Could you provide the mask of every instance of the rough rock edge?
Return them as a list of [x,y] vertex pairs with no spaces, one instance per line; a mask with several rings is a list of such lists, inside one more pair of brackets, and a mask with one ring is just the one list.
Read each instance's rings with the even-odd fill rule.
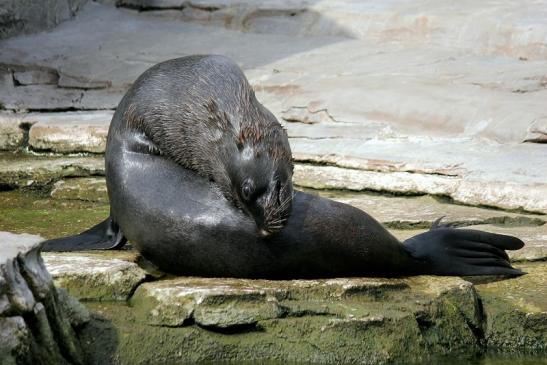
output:
[[66,296],[57,291],[40,255],[41,237],[28,235],[23,236],[24,241],[15,241],[16,235],[1,232],[2,242],[0,249],[0,363],[14,364],[25,363],[70,364],[84,364],[83,352],[75,332],[75,328],[85,323],[87,311],[78,306]]

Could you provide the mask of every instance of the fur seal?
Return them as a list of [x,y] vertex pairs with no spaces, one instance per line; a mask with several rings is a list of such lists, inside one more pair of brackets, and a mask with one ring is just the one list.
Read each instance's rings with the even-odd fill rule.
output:
[[[191,89],[192,95],[199,95],[200,122],[213,123],[213,131],[225,130],[214,126],[221,119],[228,119],[235,129],[225,141],[230,141],[237,132],[237,109],[230,93],[241,93],[236,89],[228,91],[196,84],[185,86],[181,84],[190,66],[208,74],[211,67],[222,67],[222,78],[241,81],[242,73],[232,61],[220,56],[192,56],[165,62],[151,68],[142,75],[123,98],[113,118],[108,137],[106,156],[106,177],[111,206],[111,217],[80,235],[48,241],[43,245],[45,250],[63,251],[89,249],[120,248],[128,238],[146,259],[163,271],[174,274],[185,275],[281,279],[368,275],[373,276],[394,276],[424,274],[451,275],[519,275],[523,272],[511,267],[505,250],[521,248],[524,244],[519,238],[474,230],[437,227],[401,243],[367,213],[351,206],[302,192],[296,191],[292,199],[292,210],[275,234],[263,236],[256,229],[261,226],[260,215],[248,207],[243,209],[235,199],[246,193],[225,189],[244,186],[244,179],[237,177],[234,183],[224,184],[215,171],[198,170],[191,160],[177,160],[177,156],[193,156],[178,145],[184,139],[176,131],[146,130],[141,121],[151,113],[172,118],[180,117],[171,95],[181,95],[179,88]],[[265,170],[268,174],[260,184],[268,196],[273,194],[276,206],[281,207],[286,199],[277,196],[293,194],[290,182],[292,171],[284,156],[276,160],[271,152],[263,152],[264,159],[252,157],[253,164],[264,165],[248,167],[256,178]],[[232,170],[234,155],[243,161],[246,149],[235,145],[219,164]],[[288,147],[285,134],[276,132],[272,139],[286,154]],[[251,105],[271,124],[275,125],[269,114],[253,101]],[[274,177],[279,170],[284,174],[280,188]],[[209,80],[226,88],[233,81]],[[235,171],[247,173],[245,165],[236,165]],[[196,154],[207,153],[207,148],[220,148],[213,143]],[[208,131],[200,131],[196,138],[207,138]],[[171,121],[169,126],[181,125],[180,121]],[[168,126],[159,122],[153,126]],[[221,141],[226,137],[214,135]]]
[[184,167],[195,171],[201,176],[215,182],[227,199],[254,219],[261,234],[267,235],[281,229],[290,213],[293,190],[291,181],[293,168],[290,149],[286,133],[274,116],[258,102],[252,89],[240,68],[232,61],[224,57],[189,56],[160,63],[143,73],[137,80],[128,94],[128,104],[124,110],[124,127],[149,138],[150,151],[163,155]]

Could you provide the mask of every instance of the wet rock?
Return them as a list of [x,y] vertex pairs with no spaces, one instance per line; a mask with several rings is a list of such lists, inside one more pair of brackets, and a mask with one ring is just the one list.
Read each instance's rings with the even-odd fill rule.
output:
[[528,351],[545,351],[547,347],[547,266],[544,262],[524,264],[517,266],[529,274],[514,279],[488,282],[482,283],[478,279],[476,287],[481,298],[486,318],[485,337],[489,347],[498,349],[505,352]]
[[30,114],[26,119],[31,119],[36,121],[29,131],[29,146],[36,150],[43,150],[61,153],[74,152],[83,152],[104,153],[106,144],[106,138],[113,112],[96,112],[86,113],[78,112]]
[[60,253],[47,253],[43,255],[46,267],[52,275],[56,285],[66,289],[71,295],[78,299],[92,301],[118,300],[123,301],[129,298],[135,289],[146,277],[146,273],[133,262],[127,260],[127,254],[120,253],[120,259],[115,252],[106,254]]
[[6,186],[12,188],[38,188],[46,186],[56,181],[66,177],[80,177],[96,175],[104,175],[104,159],[96,157],[43,157],[21,156],[0,155],[0,186]]
[[66,310],[75,305],[59,296],[51,278],[44,265],[39,253],[42,237],[30,235],[17,235],[6,232],[0,232],[0,295],[4,303],[0,318],[0,360],[8,364],[31,363],[84,364],[82,349],[74,331]]
[[[282,281],[191,278],[182,277],[141,284],[131,299],[131,322],[139,328],[150,328],[151,337],[161,338],[168,333],[185,340],[174,344],[164,344],[159,355],[162,359],[180,358],[186,361],[197,361],[217,358],[242,360],[267,359],[326,362],[396,361],[402,359],[423,359],[430,353],[456,352],[479,345],[471,327],[480,325],[477,309],[477,297],[471,284],[457,278],[418,277],[405,279],[374,279],[368,278]],[[122,335],[122,362],[131,363],[131,356],[146,356],[143,351],[133,352],[130,327],[116,315],[111,317]],[[237,347],[228,345],[237,337]]]
[[108,203],[108,198],[105,179],[101,177],[91,177],[89,178],[74,178],[57,181],[54,185],[50,194],[52,198],[62,200],[77,200]]
[[15,114],[9,113],[0,113],[0,150],[14,150],[22,146],[24,139],[24,133],[21,127],[22,121]]

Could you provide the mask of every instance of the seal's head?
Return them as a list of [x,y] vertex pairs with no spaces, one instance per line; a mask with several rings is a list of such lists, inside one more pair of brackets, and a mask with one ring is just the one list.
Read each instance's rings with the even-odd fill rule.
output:
[[285,130],[276,122],[271,124],[265,129],[247,128],[241,130],[236,141],[237,152],[232,155],[230,175],[235,203],[245,212],[255,220],[258,231],[262,236],[267,236],[278,231],[283,228],[291,212],[292,205],[293,189],[292,183],[293,167],[290,148]]

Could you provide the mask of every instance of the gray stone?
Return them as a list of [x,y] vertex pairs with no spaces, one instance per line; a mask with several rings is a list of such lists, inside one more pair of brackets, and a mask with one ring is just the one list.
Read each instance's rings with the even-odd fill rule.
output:
[[0,185],[17,188],[40,188],[66,177],[84,177],[89,176],[104,175],[104,159],[96,157],[44,157],[22,156],[10,156],[5,154],[0,156]]
[[76,152],[83,152],[104,153],[106,142],[106,138],[113,112],[104,111],[106,112],[92,112],[85,113],[79,112],[57,113],[30,113],[27,118],[36,121],[29,131],[29,145],[32,149],[52,151],[61,153]]
[[30,334],[27,326],[22,316],[6,317],[1,316],[0,319],[0,360],[2,364],[13,365],[30,360],[29,352],[31,348]]
[[0,150],[14,150],[22,146],[24,139],[24,134],[21,128],[21,119],[12,113],[0,113]]
[[0,357],[2,363],[10,364],[29,363],[84,364],[82,350],[76,338],[76,334],[65,311],[70,305],[63,303],[57,294],[52,278],[46,269],[39,253],[43,239],[39,236],[27,235],[17,235],[7,232],[0,232],[0,274],[1,292],[6,293],[9,301],[9,309],[3,311],[0,320]]
[[428,194],[452,197],[457,202],[473,205],[483,205],[508,209],[523,209],[532,212],[547,213],[547,201],[545,193],[547,186],[544,182],[525,184],[512,181],[504,181],[500,182],[469,179],[463,179],[457,176],[424,173],[396,172],[385,173],[383,172],[341,168],[333,166],[301,165],[296,164],[295,168],[294,181],[299,186],[317,189],[345,189],[359,191],[364,190],[386,192],[393,192],[401,194]]
[[133,262],[127,260],[127,254],[114,252],[104,255],[88,253],[44,253],[43,255],[46,267],[53,277],[56,285],[66,289],[71,295],[78,299],[101,301],[110,300],[127,300],[129,296],[146,277],[146,273]]
[[320,191],[312,190],[307,192],[316,194],[354,206],[368,213],[382,223],[390,228],[400,229],[429,228],[434,221],[444,216],[442,223],[449,223],[453,226],[458,227],[483,224],[497,224],[512,229],[520,229],[524,231],[546,224],[547,216],[508,212],[500,210],[454,204],[429,196],[393,196],[370,193],[361,193],[342,191],[330,191],[326,190]]
[[69,75],[62,73],[58,80],[58,87],[68,88],[91,89],[102,89],[107,88],[111,86],[111,82],[108,80],[98,80],[88,79],[84,77],[80,76],[75,76]]
[[0,39],[24,33],[34,32],[40,30],[50,28],[65,20],[70,19],[87,0],[53,0],[46,2],[27,0],[4,0],[0,13]]
[[118,104],[125,92],[125,90],[120,91],[115,89],[97,90],[93,89],[89,90],[72,88],[60,88],[55,85],[29,85],[0,90],[0,100],[3,104],[4,108],[23,111],[28,110],[42,110],[77,109],[87,110],[106,109],[114,109]]
[[18,84],[23,85],[46,84],[57,84],[59,77],[56,71],[51,69],[43,68],[37,69],[30,69],[19,71],[15,71],[13,74],[13,78]]

